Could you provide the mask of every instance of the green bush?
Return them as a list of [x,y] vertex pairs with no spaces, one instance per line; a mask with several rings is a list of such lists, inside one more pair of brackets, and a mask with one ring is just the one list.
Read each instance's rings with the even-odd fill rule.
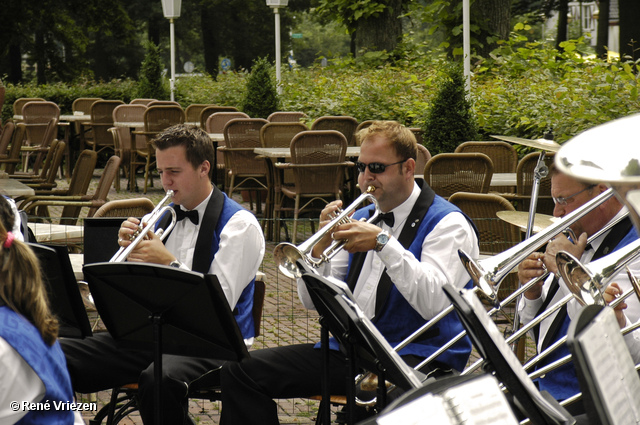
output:
[[150,41],[147,41],[145,45],[146,50],[146,54],[141,67],[137,93],[137,97],[155,99],[161,100],[168,99],[170,95],[170,90],[167,86],[162,77],[163,67],[160,55],[160,48]]
[[[515,31],[510,39],[494,51],[491,59],[472,67],[470,98],[479,133],[478,140],[490,140],[492,135],[507,135],[533,139],[541,137],[550,127],[560,143],[595,125],[640,111],[638,95],[639,62],[628,61],[608,63],[602,60],[584,57],[586,49],[581,40],[565,42],[561,53],[547,44],[530,42]],[[302,110],[313,120],[324,115],[350,115],[361,121],[369,119],[393,119],[412,127],[428,128],[427,117],[433,107],[441,75],[445,74],[450,63],[443,54],[409,49],[394,56],[392,61],[367,68],[350,60],[330,60],[327,67],[320,66],[283,72],[279,110]],[[12,116],[12,102],[19,97],[41,97],[59,104],[63,113],[71,113],[71,102],[78,97],[101,97],[107,99],[120,99],[126,102],[137,96],[137,83],[132,80],[101,82],[83,80],[75,84],[19,85],[6,84],[6,99],[2,112],[3,121]],[[212,103],[237,107],[242,110],[250,73],[221,73],[216,80],[206,75],[179,78],[176,83],[176,98],[184,108],[191,103]],[[249,114],[256,117],[265,116],[265,112]]]
[[253,118],[266,118],[273,112],[278,111],[279,107],[279,102],[276,85],[271,75],[273,70],[266,58],[260,58],[254,62],[251,73],[247,79],[245,95],[240,109]]
[[461,142],[477,140],[476,122],[470,103],[466,97],[465,83],[461,66],[452,65],[447,69],[432,106],[427,115],[424,131],[425,143],[432,155],[453,152]]

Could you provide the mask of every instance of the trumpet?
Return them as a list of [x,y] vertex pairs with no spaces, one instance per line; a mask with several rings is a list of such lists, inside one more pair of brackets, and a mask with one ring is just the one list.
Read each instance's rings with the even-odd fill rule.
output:
[[500,285],[509,272],[533,252],[549,240],[566,229],[585,215],[614,195],[612,188],[607,190],[567,215],[557,223],[548,227],[525,241],[503,252],[485,260],[475,261],[466,253],[462,250],[458,250],[461,261],[476,285],[480,287],[482,291],[495,306],[497,302],[497,293]]
[[343,247],[346,241],[334,241],[322,254],[318,260],[312,258],[311,253],[314,246],[329,232],[337,225],[347,223],[352,220],[348,217],[366,201],[371,201],[375,207],[374,213],[366,222],[373,222],[381,212],[376,198],[371,194],[377,189],[373,186],[369,186],[367,190],[336,216],[325,226],[300,245],[296,246],[290,243],[284,242],[279,244],[275,249],[273,253],[275,261],[278,265],[281,272],[288,277],[293,278],[299,278],[302,274],[295,262],[301,260],[308,264],[311,268],[317,268],[322,264],[328,261],[336,255]]
[[172,215],[172,219],[169,225],[166,229],[160,229],[155,233],[163,241],[175,226],[177,222],[176,211],[170,206],[165,204],[170,203],[174,193],[172,190],[168,190],[165,196],[151,212],[143,217],[140,222],[138,228],[130,238],[131,243],[126,247],[121,247],[113,257],[108,262],[125,262],[129,255],[141,241],[145,239],[148,232],[152,230],[155,225],[167,211]]

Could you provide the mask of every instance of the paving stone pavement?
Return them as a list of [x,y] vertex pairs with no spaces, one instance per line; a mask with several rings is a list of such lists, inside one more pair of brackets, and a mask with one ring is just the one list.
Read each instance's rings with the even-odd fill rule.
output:
[[[272,253],[276,244],[268,241],[261,271],[266,274],[265,281],[267,285],[262,323],[262,335],[256,339],[253,349],[305,342],[314,342],[319,340],[320,330],[316,314],[305,309],[298,300],[295,283],[281,274],[274,263]],[[279,401],[280,419],[281,424],[314,424],[319,402],[305,399],[293,399]],[[219,424],[220,403],[200,400],[190,400],[189,407],[192,417],[197,424]],[[121,178],[121,191],[112,188],[109,195],[109,200],[139,197],[147,197],[156,203],[164,197],[164,193],[160,186],[160,178],[154,178],[155,187],[149,188],[147,195],[126,190],[127,182],[125,178]],[[79,400],[95,402],[99,410],[109,401],[111,391],[103,391],[96,394],[77,394]],[[137,412],[120,422],[122,424],[141,424],[142,422]],[[298,241],[304,240],[311,235],[311,227],[307,222],[298,237]],[[88,192],[93,193],[102,170],[97,169]],[[94,417],[95,412],[84,412],[83,417],[87,423]],[[249,204],[239,195],[234,195],[234,199],[240,202],[249,210]],[[60,217],[61,209],[51,208],[51,217]],[[59,181],[59,187],[65,187],[67,181],[63,179]],[[86,207],[81,214],[79,224],[86,215]],[[143,186],[143,179],[138,175],[139,188]],[[531,355],[533,349],[529,343],[527,354]],[[478,358],[475,351],[470,362]],[[104,329],[100,322],[97,330]],[[91,310],[89,315],[96,315]]]

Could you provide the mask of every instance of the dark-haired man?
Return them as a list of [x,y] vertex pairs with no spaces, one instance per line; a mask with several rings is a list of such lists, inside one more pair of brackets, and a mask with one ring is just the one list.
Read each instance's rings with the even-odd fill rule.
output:
[[[213,145],[207,133],[197,127],[180,125],[166,129],[154,139],[157,167],[165,190],[174,191],[173,202],[181,219],[163,244],[157,236],[152,233],[150,239],[142,241],[128,257],[128,261],[152,263],[172,266],[217,276],[247,345],[252,345],[254,334],[252,311],[255,276],[264,254],[265,245],[263,233],[255,217],[212,185],[211,176],[215,166]],[[82,341],[64,341],[63,346],[75,391],[93,392],[134,382],[139,382],[140,411],[144,424],[153,424],[154,405],[153,400],[154,375],[152,354],[118,349],[109,334],[99,334]],[[163,393],[162,418],[166,424],[189,424],[187,392],[190,383],[208,371],[216,368],[223,362],[211,359],[166,355],[163,358]],[[127,246],[139,223],[138,218],[129,218],[119,229],[119,245]]]

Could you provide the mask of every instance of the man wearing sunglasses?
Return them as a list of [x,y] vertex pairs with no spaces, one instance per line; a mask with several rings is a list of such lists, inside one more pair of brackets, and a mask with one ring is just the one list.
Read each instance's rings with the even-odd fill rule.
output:
[[[637,239],[637,234],[629,218],[625,218],[604,233],[587,243],[589,238],[626,214],[626,210],[615,197],[611,197],[584,216],[571,226],[572,237],[560,234],[547,244],[545,252],[533,253],[519,265],[518,275],[521,285],[544,274],[545,270],[549,270],[552,274],[525,292],[518,306],[521,322],[527,324],[570,292],[561,277],[557,274],[556,255],[559,251],[565,251],[580,259],[581,263],[586,264],[613,252]],[[607,190],[607,185],[584,183],[558,171],[555,167],[551,167],[551,191],[555,205],[554,216],[563,217]],[[554,313],[534,328],[533,335],[539,353],[567,334],[568,327],[572,317],[576,315],[581,306],[576,300],[572,300],[564,307]],[[563,400],[580,392],[578,381],[573,364],[571,363],[546,374],[538,383],[541,390],[545,390],[558,400]],[[621,327],[628,325],[640,319],[640,304],[637,297],[630,297],[616,308],[616,314]],[[608,302],[632,287],[625,272],[614,278],[612,284],[607,287],[604,299]],[[541,361],[538,367],[544,366],[569,354],[568,348],[563,346]],[[640,353],[638,335],[628,334],[625,339],[632,353]],[[568,410],[574,414],[583,413],[584,409],[582,402],[571,404]],[[626,308],[626,315],[621,311]]]
[[[357,163],[359,188],[364,191],[371,186],[384,218],[378,223],[359,221],[372,215],[373,205],[358,210],[350,223],[335,226],[314,248],[311,255],[317,257],[335,240],[345,240],[344,249],[318,272],[346,282],[363,312],[375,325],[391,346],[395,346],[450,304],[441,287],[447,283],[459,288],[471,288],[471,281],[457,254],[458,249],[469,250],[475,257],[479,253],[477,236],[473,225],[459,209],[435,194],[423,180],[415,181],[416,139],[410,130],[396,122],[378,121],[357,134],[362,149]],[[222,424],[278,424],[277,407],[273,399],[314,396],[321,393],[322,354],[318,344],[300,344],[253,351],[250,359],[239,363],[227,363],[222,370]],[[455,315],[449,315],[433,328],[398,352],[408,365],[415,366],[464,329]],[[469,356],[471,347],[469,339],[463,339],[421,370],[435,377],[464,369]],[[335,395],[346,394],[345,376],[349,376],[346,359],[335,340],[330,340],[330,392]],[[342,205],[340,200],[327,205],[320,214],[320,225],[325,227]],[[309,310],[314,307],[303,281],[299,279],[298,290],[301,301]]]

